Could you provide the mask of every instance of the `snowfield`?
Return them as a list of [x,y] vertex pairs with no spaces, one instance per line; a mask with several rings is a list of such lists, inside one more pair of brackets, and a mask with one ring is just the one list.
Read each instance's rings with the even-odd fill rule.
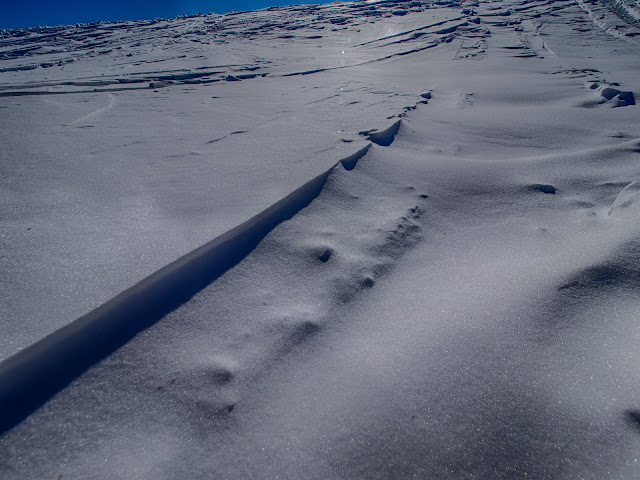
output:
[[0,31],[0,475],[3,479],[362,478],[632,479],[640,477],[640,114],[640,4],[635,0],[506,0],[486,2],[370,0],[311,6],[280,7],[245,13]]

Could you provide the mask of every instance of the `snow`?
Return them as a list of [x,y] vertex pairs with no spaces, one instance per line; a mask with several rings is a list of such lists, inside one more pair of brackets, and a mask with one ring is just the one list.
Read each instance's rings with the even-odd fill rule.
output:
[[620,11],[636,8],[634,2],[505,1],[476,3],[373,1],[276,8],[246,13],[3,32],[0,40],[1,248],[0,472],[3,478],[408,478],[637,478],[640,421],[639,173],[640,135],[636,101],[640,92],[638,26]]

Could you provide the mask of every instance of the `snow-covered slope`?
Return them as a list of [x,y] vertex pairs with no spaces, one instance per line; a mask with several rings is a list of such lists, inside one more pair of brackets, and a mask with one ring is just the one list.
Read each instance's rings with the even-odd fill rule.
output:
[[0,35],[1,236],[0,473],[3,478],[570,478],[637,478],[640,441],[640,117],[635,102],[640,90],[640,30],[633,16],[638,2],[549,1],[435,2],[388,0],[277,8],[231,15],[6,31]]

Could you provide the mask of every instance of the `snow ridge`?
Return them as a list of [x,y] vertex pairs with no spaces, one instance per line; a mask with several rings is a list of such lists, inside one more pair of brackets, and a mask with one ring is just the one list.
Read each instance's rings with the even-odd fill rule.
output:
[[[366,155],[372,143],[368,143],[365,147],[340,160],[327,170],[249,220],[164,267],[94,310],[0,363],[0,410],[4,413],[0,420],[0,432],[6,431],[17,424],[80,374],[188,300],[245,258],[274,227],[296,215],[319,195],[332,172],[340,165],[347,171],[353,170],[359,160]],[[391,144],[400,126],[400,120],[378,134],[382,140],[371,140],[386,146]]]

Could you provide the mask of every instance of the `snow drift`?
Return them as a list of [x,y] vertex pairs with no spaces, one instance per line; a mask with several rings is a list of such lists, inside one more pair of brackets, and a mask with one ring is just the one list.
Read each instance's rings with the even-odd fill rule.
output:
[[639,299],[640,130],[638,126],[638,26],[634,1],[420,2],[398,0],[271,8],[257,12],[5,31],[0,32],[1,217],[0,472],[3,478],[390,478],[637,478],[640,440]]

